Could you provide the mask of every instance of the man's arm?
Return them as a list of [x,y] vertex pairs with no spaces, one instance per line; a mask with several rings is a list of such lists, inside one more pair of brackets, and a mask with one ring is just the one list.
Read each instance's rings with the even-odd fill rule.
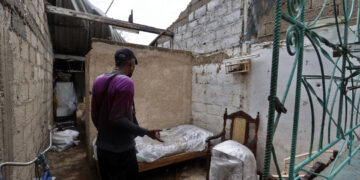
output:
[[142,136],[146,135],[147,131],[147,129],[141,127],[132,122],[126,117],[121,117],[123,118],[118,119],[114,124],[118,129],[122,131],[126,131],[134,135],[138,136]]

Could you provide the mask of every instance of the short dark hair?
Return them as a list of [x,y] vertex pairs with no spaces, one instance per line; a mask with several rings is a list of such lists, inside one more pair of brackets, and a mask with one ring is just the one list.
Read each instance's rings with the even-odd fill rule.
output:
[[127,62],[133,59],[135,60],[135,64],[138,64],[137,59],[132,50],[128,48],[119,48],[115,53],[114,57],[115,59],[115,63],[117,67],[121,67],[127,64]]

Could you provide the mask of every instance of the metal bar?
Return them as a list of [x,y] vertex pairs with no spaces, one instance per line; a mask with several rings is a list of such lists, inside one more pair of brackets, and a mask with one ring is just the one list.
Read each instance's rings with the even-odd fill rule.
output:
[[322,149],[316,153],[315,153],[305,160],[297,165],[295,168],[294,172],[298,172],[301,169],[306,165],[318,157],[333,146],[341,140],[342,140],[341,138],[337,138],[336,140],[330,143],[323,147],[323,149]]
[[[294,172],[298,172],[301,169],[306,165],[318,157],[326,151],[337,143],[341,140],[342,140],[342,138],[338,138],[335,140],[323,147],[323,149],[322,149],[316,153],[315,153],[310,157],[305,160],[297,165]],[[353,128],[352,129],[347,131],[344,135],[346,136],[351,132],[358,128],[359,126],[360,128],[360,124],[359,124]]]
[[[5,162],[0,164],[0,172],[2,169],[2,167],[7,166],[26,166],[30,165],[34,163],[38,160],[39,157],[35,157],[33,160],[26,162]],[[49,141],[50,141],[49,145],[44,151],[39,154],[40,156],[40,154],[44,154],[49,151],[52,145],[52,133],[50,130]]]
[[[334,159],[336,160],[332,162],[332,164],[329,175],[332,173],[335,166],[340,156],[341,155],[337,155],[336,159]],[[344,146],[346,142],[347,141],[343,141],[343,142],[339,150],[339,152],[342,152]]]
[[[338,3],[334,0],[332,2],[334,14],[335,24],[326,24],[322,27],[336,25],[336,29],[337,37],[339,42],[332,42],[312,31],[320,27],[312,27],[322,15],[328,4],[328,0],[324,0],[321,10],[314,20],[309,23],[304,22],[305,14],[306,0],[299,1],[291,0],[287,0],[287,4],[282,4],[282,0],[277,0],[275,12],[273,50],[270,98],[266,147],[265,146],[264,174],[267,175],[271,158],[267,155],[272,151],[273,155],[272,157],[276,158],[276,154],[273,146],[273,140],[276,128],[280,120],[281,113],[277,115],[274,123],[274,108],[272,102],[276,96],[277,82],[278,69],[279,61],[279,51],[278,40],[280,32],[282,19],[291,24],[286,32],[286,49],[290,56],[295,56],[295,65],[297,62],[297,70],[291,69],[284,95],[282,101],[284,103],[288,94],[294,72],[297,71],[297,75],[295,93],[295,104],[293,117],[292,134],[288,174],[289,180],[296,179],[301,179],[298,175],[299,171],[303,171],[315,174],[326,179],[331,179],[344,167],[346,163],[350,163],[352,157],[360,148],[360,146],[353,151],[354,134],[356,129],[360,127],[358,122],[358,118],[360,103],[360,95],[358,99],[358,104],[356,107],[356,93],[360,78],[360,70],[353,72],[351,70],[359,68],[348,58],[353,58],[360,62],[360,57],[355,56],[353,52],[359,50],[359,48],[348,46],[351,44],[356,45],[360,43],[355,38],[354,42],[349,42],[349,24],[351,17],[354,12],[355,0],[352,0],[351,9],[349,9],[350,5],[350,0],[339,0],[342,4],[342,11],[344,14],[344,18],[340,19],[338,14],[339,12]],[[315,107],[312,101],[310,107],[312,114],[306,114],[307,116],[311,115],[312,121],[311,127],[312,131],[308,158],[295,165],[296,151],[296,146],[298,142],[298,130],[300,111],[299,102],[302,96],[299,82],[301,78],[308,96],[311,101],[311,97],[315,95],[317,102],[322,106],[322,119],[320,125],[320,134],[319,139],[318,152],[312,153],[314,138],[313,132],[315,128],[314,117]],[[347,143],[348,150],[347,159],[344,161],[334,170],[335,166],[339,160],[339,155],[335,161],[328,177],[318,173],[310,172],[303,168],[342,140],[345,140],[341,146],[340,152]],[[302,66],[304,43],[304,33],[310,41],[317,54],[321,75],[302,75]],[[322,96],[306,81],[309,79],[322,79]],[[324,73],[322,56],[333,65],[331,76],[325,75]],[[327,115],[329,115],[328,128],[328,143],[323,145],[323,140],[325,121]],[[327,47],[337,52],[341,52],[341,56],[334,63],[334,58],[329,55]],[[360,13],[358,11],[357,16],[357,29],[355,35],[359,38]],[[331,140],[331,126],[336,125],[336,135],[335,140]],[[351,82],[352,95],[347,95],[346,87],[349,87],[349,82]],[[332,116],[335,112],[335,102],[338,106],[337,115]],[[336,91],[332,94],[330,99],[331,90],[334,89],[334,83]],[[283,11],[282,6],[287,6],[287,12]],[[277,163],[274,163],[277,169],[277,173],[280,174]],[[337,64],[342,56],[342,65]],[[358,10],[360,10],[360,0],[358,0]],[[331,83],[325,83],[325,79],[329,79]],[[340,78],[334,75],[341,73]],[[346,68],[350,70],[350,74],[346,72]],[[340,32],[340,23],[345,25],[341,26]],[[263,179],[268,178],[265,175]],[[327,90],[324,88],[328,85]],[[327,107],[331,104],[330,109]]]
[[[303,51],[304,45],[305,27],[303,26],[304,27],[300,27],[300,32],[298,41],[300,47],[296,47],[299,54],[296,58],[298,58],[297,73],[295,96],[294,116],[292,132],[292,136],[291,149],[290,156],[291,156],[289,168],[289,180],[294,180],[295,176],[294,170],[295,166],[296,146],[297,142],[298,127],[300,112],[301,90],[302,73],[303,63]],[[304,23],[305,19],[305,8],[306,0],[303,0],[302,3],[298,4],[299,7],[301,7],[300,18],[301,23]]]
[[350,156],[346,158],[346,160],[341,163],[335,170],[332,174],[327,177],[330,179],[332,179],[336,174],[340,172],[340,171],[348,162],[349,161],[351,160],[351,156],[352,158],[360,149],[360,144],[352,153]]
[[268,119],[267,130],[265,150],[264,163],[263,180],[267,180],[270,172],[271,153],[273,145],[272,142],[273,141],[274,127],[275,104],[276,93],[277,89],[278,68],[279,60],[280,37],[281,29],[281,16],[282,0],[278,0],[276,1],[275,10],[274,35],[273,46],[272,66],[271,71],[271,76],[270,95],[270,99],[268,113]]
[[50,5],[46,5],[46,9],[45,7],[47,13],[53,14],[70,17],[93,21],[105,24],[131,29],[148,32],[158,34],[160,34],[164,32],[164,35],[167,36],[173,37],[174,33],[167,30],[157,28],[145,25],[140,24],[132,23],[111,18],[96,15],[88,13],[73,10],[54,6]]

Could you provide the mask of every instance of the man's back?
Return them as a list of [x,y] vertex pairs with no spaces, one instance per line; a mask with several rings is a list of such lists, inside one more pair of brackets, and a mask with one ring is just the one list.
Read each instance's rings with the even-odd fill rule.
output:
[[[114,152],[122,152],[130,149],[134,147],[134,137],[137,135],[145,135],[146,130],[136,125],[133,121],[132,109],[134,94],[134,84],[131,78],[121,74],[117,71],[113,71],[112,73],[108,73],[98,76],[94,82],[92,92],[92,119],[98,130],[98,139],[96,143],[99,148]],[[111,77],[115,75],[115,77]]]
[[159,130],[148,130],[139,126],[135,116],[135,109],[133,101],[134,95],[134,83],[130,78],[134,72],[137,59],[131,49],[127,48],[120,48],[114,53],[115,67],[115,71],[97,77],[94,82],[92,91],[91,112],[92,119],[94,124],[98,130],[98,134],[96,143],[100,174],[102,180],[121,179],[137,180],[138,174],[138,168],[134,137],[141,136],[147,135],[151,138],[163,142],[160,138]]

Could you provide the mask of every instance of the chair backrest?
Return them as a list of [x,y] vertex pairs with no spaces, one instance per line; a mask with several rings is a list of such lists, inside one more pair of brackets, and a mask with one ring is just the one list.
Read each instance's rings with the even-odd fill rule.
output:
[[[226,108],[224,115],[224,122],[223,131],[226,132],[226,126],[227,120],[231,120],[230,128],[230,132],[229,135],[231,140],[234,140],[248,147],[254,154],[256,157],[257,140],[257,136],[259,124],[259,113],[257,113],[257,117],[256,118],[252,118],[251,116],[246,113],[242,111],[235,112],[229,115],[227,114],[227,110]],[[222,137],[222,141],[226,140],[225,139],[226,133],[224,133]]]

